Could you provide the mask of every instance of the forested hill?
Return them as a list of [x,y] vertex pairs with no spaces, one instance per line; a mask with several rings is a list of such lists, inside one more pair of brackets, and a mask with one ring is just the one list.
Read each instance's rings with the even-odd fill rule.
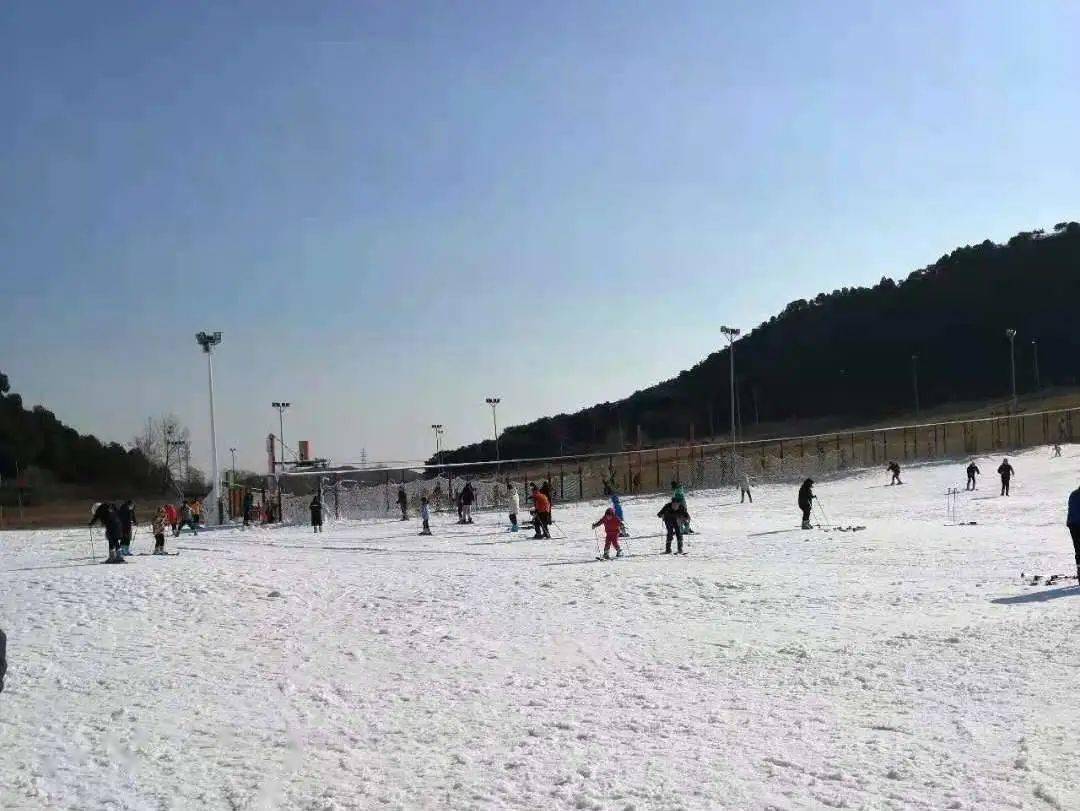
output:
[[22,480],[29,476],[36,484],[44,474],[48,479],[68,484],[103,484],[120,485],[139,490],[161,481],[161,472],[139,450],[127,449],[116,443],[103,443],[91,435],[83,435],[59,421],[52,412],[39,405],[27,410],[19,394],[9,393],[8,377],[0,372],[0,477],[9,482],[15,478],[17,470]]
[[[740,408],[744,426],[754,422],[755,408],[761,422],[827,416],[878,418],[913,409],[913,355],[917,355],[920,400],[923,408],[953,401],[1009,396],[1010,378],[1007,329],[1016,329],[1017,387],[1022,393],[1034,387],[1034,339],[1042,385],[1075,385],[1080,375],[1080,223],[1057,224],[1051,233],[1023,232],[1002,245],[989,242],[959,248],[899,283],[885,277],[873,288],[845,288],[807,300],[798,300],[738,340],[735,346]],[[500,438],[501,458],[552,455],[634,447],[639,425],[647,443],[724,434],[730,422],[728,349],[724,348],[675,377],[620,400],[510,428]],[[492,440],[443,453],[442,462],[468,462],[495,458]]]

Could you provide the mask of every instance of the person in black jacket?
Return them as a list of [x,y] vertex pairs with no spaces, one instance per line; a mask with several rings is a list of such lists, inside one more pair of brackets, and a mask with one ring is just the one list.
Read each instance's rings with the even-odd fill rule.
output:
[[117,511],[121,526],[121,555],[125,557],[131,555],[130,546],[133,536],[133,528],[137,523],[133,502],[129,499],[120,506]]
[[981,474],[980,470],[973,459],[966,468],[967,480],[966,490],[972,491],[976,489],[976,476]]
[[470,481],[466,483],[460,495],[461,509],[461,517],[458,523],[465,524],[473,524],[471,513],[472,506],[475,501],[475,491]]
[[0,692],[3,692],[4,682],[4,678],[7,670],[6,647],[6,636],[3,630],[0,628]]
[[799,489],[797,503],[802,512],[802,529],[812,529],[810,519],[812,507],[812,502],[815,497],[812,491],[814,483],[812,479],[807,478],[803,483]]
[[243,527],[247,527],[251,525],[254,506],[254,499],[252,491],[248,490],[244,493],[243,502]]
[[682,525],[689,522],[689,516],[684,503],[673,497],[656,515],[663,520],[666,531],[666,542],[664,554],[672,554],[671,544],[673,537],[677,539],[677,554],[684,554]]
[[310,508],[311,523],[314,533],[322,533],[323,518],[322,513],[323,509],[320,495],[316,494],[308,507]]
[[1013,468],[1006,457],[997,470],[1001,478],[1001,496],[1009,496],[1011,478],[1015,472]]
[[91,511],[92,517],[89,523],[90,527],[99,522],[105,529],[109,552],[107,563],[125,563],[120,551],[120,542],[122,535],[121,523],[115,507],[111,503],[101,502],[94,505]]
[[892,474],[891,485],[903,484],[900,478],[901,470],[899,464],[892,460],[887,467],[887,471]]
[[404,487],[400,485],[397,496],[397,502],[401,511],[401,521],[408,521],[407,512],[407,507],[408,501],[406,492]]

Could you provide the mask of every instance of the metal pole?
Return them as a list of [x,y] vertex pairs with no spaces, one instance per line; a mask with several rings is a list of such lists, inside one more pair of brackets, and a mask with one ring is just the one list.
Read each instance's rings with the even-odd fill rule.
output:
[[217,449],[216,442],[216,433],[212,355],[212,349],[208,346],[207,351],[210,409],[212,486],[211,495],[211,500],[217,511],[218,523],[221,524],[221,504]]
[[1035,387],[1036,391],[1041,391],[1041,384],[1038,360],[1038,347],[1037,340],[1033,340],[1032,342],[1034,357],[1034,369]]

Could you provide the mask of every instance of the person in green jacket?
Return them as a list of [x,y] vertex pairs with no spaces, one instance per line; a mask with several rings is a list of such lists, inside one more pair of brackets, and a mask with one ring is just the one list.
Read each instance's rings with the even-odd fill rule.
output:
[[679,481],[673,480],[671,484],[673,492],[672,499],[682,507],[682,513],[687,517],[683,519],[681,530],[684,534],[693,534],[694,530],[690,527],[685,492],[684,488]]

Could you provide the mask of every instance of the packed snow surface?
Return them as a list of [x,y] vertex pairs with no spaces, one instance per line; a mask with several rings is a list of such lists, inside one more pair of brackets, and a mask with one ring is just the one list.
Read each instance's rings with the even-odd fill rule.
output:
[[[555,505],[556,540],[507,534],[505,516],[484,513],[469,527],[436,516],[433,538],[418,538],[415,522],[382,521],[330,526],[316,537],[306,528],[208,531],[169,542],[179,557],[134,556],[126,567],[91,563],[86,530],[0,533],[0,626],[8,632],[10,669],[0,701],[0,808],[415,809],[1080,808],[1080,587],[1024,585],[1020,573],[1075,573],[1064,517],[1066,495],[1080,483],[1080,447],[1055,460],[1044,448],[1017,455],[1012,497],[998,497],[994,459],[982,458],[979,489],[958,499],[959,525],[947,525],[945,490],[964,486],[964,462],[905,467],[903,486],[890,487],[884,470],[857,472],[817,484],[827,522],[864,531],[800,531],[794,485],[757,487],[752,506],[728,490],[689,494],[697,534],[688,537],[688,556],[662,556],[657,497],[626,498],[630,558],[597,563],[591,524],[602,504]],[[143,528],[134,548],[144,554],[151,546]]]

